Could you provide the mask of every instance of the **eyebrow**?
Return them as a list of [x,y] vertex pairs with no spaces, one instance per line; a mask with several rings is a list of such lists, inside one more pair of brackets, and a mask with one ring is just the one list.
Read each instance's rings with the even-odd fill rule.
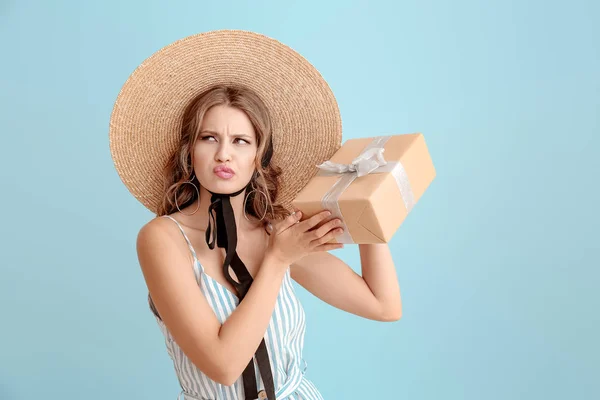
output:
[[[203,130],[199,133],[208,133],[213,134],[219,136],[221,136],[221,134],[215,131],[204,129],[206,130]],[[249,135],[245,134],[235,134],[230,136],[235,137],[241,137],[251,139],[253,138]]]

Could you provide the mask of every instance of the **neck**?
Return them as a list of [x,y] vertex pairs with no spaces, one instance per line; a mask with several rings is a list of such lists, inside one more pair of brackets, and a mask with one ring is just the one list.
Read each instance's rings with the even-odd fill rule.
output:
[[[209,221],[208,209],[211,203],[212,193],[200,185],[200,199],[198,199],[187,207],[183,209],[183,213],[186,220],[191,227],[199,230],[206,231]],[[248,215],[249,221],[244,217],[243,209],[245,196],[247,189],[235,196],[230,196],[229,199],[232,208],[237,229],[238,232],[247,232],[255,228],[259,222],[256,218]],[[195,214],[190,214],[195,211]],[[200,204],[198,207],[198,201]]]

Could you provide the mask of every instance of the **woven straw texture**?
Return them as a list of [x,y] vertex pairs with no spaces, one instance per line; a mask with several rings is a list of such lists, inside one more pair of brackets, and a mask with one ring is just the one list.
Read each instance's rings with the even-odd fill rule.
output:
[[255,91],[265,103],[272,119],[274,152],[272,161],[283,168],[282,180],[277,201],[292,212],[291,201],[317,172],[316,165],[329,159],[341,146],[342,132],[340,113],[333,93],[318,71],[304,58],[288,46],[261,34],[237,30],[220,30],[197,34],[179,40],[159,50],[137,67],[124,84],[116,100],[111,117],[109,134],[110,150],[116,170],[129,191],[146,207],[155,213],[163,195],[162,170],[169,156],[176,148],[181,132],[181,120],[185,108],[192,98],[216,84],[242,85]]

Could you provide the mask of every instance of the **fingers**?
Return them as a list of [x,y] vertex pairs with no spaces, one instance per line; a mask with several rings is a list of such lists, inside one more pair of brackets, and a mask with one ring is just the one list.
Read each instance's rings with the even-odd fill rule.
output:
[[344,244],[340,243],[327,243],[314,247],[311,251],[311,252],[328,251],[333,250],[340,249],[344,247]]
[[300,229],[304,231],[310,230],[311,228],[315,226],[323,220],[331,215],[330,211],[325,210],[299,223],[299,229]]
[[343,229],[339,228],[331,230],[326,234],[317,238],[311,242],[313,245],[318,245],[323,244],[340,235],[343,233]]
[[291,226],[299,222],[302,216],[302,215],[301,211],[297,210],[293,212],[287,217],[277,225],[276,232],[279,233],[284,231],[290,227]]
[[320,238],[330,231],[336,228],[340,228],[340,233],[342,232],[341,228],[341,224],[340,220],[336,218],[324,224],[317,229],[314,230],[314,239]]

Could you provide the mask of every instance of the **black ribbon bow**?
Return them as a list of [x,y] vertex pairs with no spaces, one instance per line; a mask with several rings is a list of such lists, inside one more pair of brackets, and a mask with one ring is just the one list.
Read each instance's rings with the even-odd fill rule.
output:
[[[244,191],[245,187],[235,193],[227,194],[220,194],[209,191],[211,195],[211,203],[209,207],[209,223],[206,232],[206,241],[210,249],[214,249],[216,240],[217,247],[226,248],[226,256],[222,267],[225,278],[233,285],[238,294],[240,303],[249,289],[253,279],[246,267],[236,252],[237,244],[237,230],[233,211],[229,197],[238,195]],[[258,365],[261,376],[264,383],[268,400],[276,400],[272,373],[269,361],[269,357],[264,338],[263,338],[254,356]],[[253,359],[251,359],[243,372],[244,391],[246,400],[255,400],[258,396]],[[230,274],[230,265],[239,281],[234,280]],[[212,214],[214,210],[217,218]]]

